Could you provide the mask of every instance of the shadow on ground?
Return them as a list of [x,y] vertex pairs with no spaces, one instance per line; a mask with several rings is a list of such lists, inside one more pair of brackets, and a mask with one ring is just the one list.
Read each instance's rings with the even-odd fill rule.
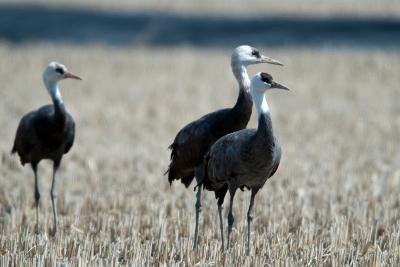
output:
[[139,45],[162,46],[188,45],[206,47],[230,47],[243,43],[263,46],[282,47],[296,47],[300,46],[313,47],[332,47],[379,48],[398,48],[400,44],[400,19],[391,18],[361,17],[363,18],[343,17],[315,18],[303,17],[240,17],[209,15],[198,15],[192,16],[173,13],[129,12],[103,11],[79,8],[67,8],[49,7],[38,5],[24,5],[2,4],[0,8],[0,40],[5,40],[12,43],[19,44],[26,42],[59,42],[77,44],[95,44],[119,46],[130,46]]

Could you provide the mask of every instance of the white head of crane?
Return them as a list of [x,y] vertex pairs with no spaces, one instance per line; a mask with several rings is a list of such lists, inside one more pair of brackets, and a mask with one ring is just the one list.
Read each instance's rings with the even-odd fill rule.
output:
[[268,63],[270,64],[283,66],[283,64],[277,60],[268,57],[261,54],[258,49],[255,48],[247,45],[242,45],[237,47],[236,47],[233,52],[231,57],[231,61],[232,65],[236,64],[245,65],[245,66],[253,64],[264,63]]
[[289,88],[279,83],[274,81],[272,76],[270,74],[263,72],[259,72],[252,78],[251,83],[251,92],[253,99],[254,99],[258,114],[265,113],[269,112],[269,108],[265,96],[265,92],[270,89],[278,89],[289,90]]
[[81,80],[81,78],[74,74],[68,71],[68,70],[65,65],[62,64],[57,62],[50,62],[46,68],[43,73],[43,79],[45,84],[51,83],[55,83],[63,79],[69,78]]
[[73,73],[69,72],[65,65],[62,64],[57,62],[50,62],[46,68],[43,73],[43,80],[46,87],[53,100],[57,100],[60,102],[62,102],[61,94],[60,93],[57,84],[58,81],[69,78],[81,80],[81,78]]
[[242,45],[235,48],[232,54],[231,59],[231,67],[234,74],[240,85],[248,89],[249,89],[250,81],[247,72],[247,66],[254,64],[267,63],[275,65],[283,66],[283,64],[277,60],[268,57],[261,54],[258,49],[247,45]]

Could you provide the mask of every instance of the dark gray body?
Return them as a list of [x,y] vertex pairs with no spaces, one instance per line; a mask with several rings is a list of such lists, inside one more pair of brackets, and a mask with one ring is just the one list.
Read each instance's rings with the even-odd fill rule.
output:
[[21,120],[17,129],[16,135],[12,152],[13,153],[17,152],[20,158],[22,164],[29,163],[36,165],[43,159],[50,159],[57,163],[61,161],[62,156],[69,151],[73,144],[75,132],[75,124],[71,115],[67,113],[62,103],[56,103],[53,105],[47,105],[40,108],[25,115]]
[[204,160],[204,177],[202,183],[207,190],[214,191],[219,204],[222,204],[226,193],[229,187],[234,188],[242,188],[257,189],[261,188],[264,184],[277,170],[280,162],[281,154],[281,149],[277,140],[273,135],[272,125],[269,113],[260,115],[258,129],[246,129],[232,133],[221,138],[211,147]]
[[195,121],[187,125],[179,131],[174,141],[170,147],[171,151],[171,162],[167,171],[170,184],[175,180],[180,180],[187,188],[194,178],[196,168],[202,164],[205,155],[211,146],[219,139],[225,135],[245,128],[249,121],[252,111],[252,99],[250,93],[243,88],[240,88],[239,95],[236,103],[233,108],[222,109],[206,115]]

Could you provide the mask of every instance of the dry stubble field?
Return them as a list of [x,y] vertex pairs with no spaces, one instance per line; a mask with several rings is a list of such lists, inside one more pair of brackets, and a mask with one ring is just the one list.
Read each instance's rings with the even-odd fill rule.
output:
[[[275,79],[289,85],[291,92],[269,92],[268,97],[272,112],[275,133],[282,144],[283,156],[280,169],[257,196],[250,258],[244,255],[246,216],[249,192],[237,193],[234,211],[236,218],[233,235],[233,249],[228,253],[220,251],[216,204],[212,193],[204,194],[199,253],[192,252],[192,240],[194,229],[194,192],[176,183],[171,188],[163,175],[168,163],[168,147],[179,128],[209,111],[234,104],[238,88],[229,67],[230,50],[199,50],[188,48],[154,49],[116,49],[37,45],[14,47],[3,44],[0,48],[0,213],[0,266],[84,265],[181,266],[205,265],[210,266],[305,266],[374,266],[397,265],[400,260],[400,154],[399,149],[400,123],[399,88],[400,56],[399,52],[310,50],[275,50],[260,48],[264,53],[286,63],[284,68],[266,65],[250,66],[250,74],[263,70],[272,73]],[[25,113],[51,101],[41,82],[41,71],[50,60],[58,60],[83,77],[83,81],[64,81],[60,84],[67,108],[77,122],[76,142],[71,152],[65,157],[58,178],[59,233],[54,239],[48,235],[52,220],[50,197],[51,165],[44,161],[40,168],[40,184],[42,195],[40,213],[41,235],[34,235],[33,176],[29,167],[20,167],[17,157],[9,155],[19,118]],[[256,126],[254,115],[249,126]]]

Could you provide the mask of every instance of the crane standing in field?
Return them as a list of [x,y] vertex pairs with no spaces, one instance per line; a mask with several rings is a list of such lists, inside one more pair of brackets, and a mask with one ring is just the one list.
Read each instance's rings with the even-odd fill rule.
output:
[[73,144],[75,132],[75,124],[71,115],[67,113],[58,87],[57,82],[63,79],[69,78],[82,80],[81,78],[69,72],[65,66],[56,62],[51,62],[44,71],[43,76],[44,83],[52,99],[53,104],[44,106],[23,116],[18,126],[12,152],[13,153],[17,152],[20,158],[21,164],[30,163],[34,173],[35,179],[35,184],[36,226],[36,233],[38,233],[38,224],[39,220],[38,209],[40,195],[38,186],[37,167],[39,163],[42,159],[49,159],[53,161],[53,173],[51,190],[50,194],[52,203],[54,222],[52,231],[55,235],[57,227],[57,215],[55,201],[55,176],[61,161],[63,155],[69,151]]
[[[171,149],[171,162],[167,171],[170,184],[175,180],[180,180],[187,188],[195,177],[198,178],[196,174],[196,169],[202,164],[204,156],[213,143],[226,134],[240,130],[246,127],[251,115],[252,109],[252,99],[249,91],[250,87],[250,80],[247,73],[247,66],[253,64],[266,63],[278,65],[283,65],[278,61],[267,57],[263,55],[255,48],[245,45],[236,48],[231,57],[231,67],[234,75],[239,84],[239,94],[235,105],[231,108],[222,109],[206,115],[190,123],[180,130],[169,148]],[[198,234],[199,214],[201,210],[201,187],[197,187],[196,202],[196,219],[194,243],[194,250],[197,246]],[[222,203],[218,207],[221,221]],[[223,237],[221,232],[221,239]]]
[[230,203],[228,217],[228,230],[227,247],[230,248],[230,239],[234,218],[232,212],[233,199],[238,188],[242,189],[247,188],[251,190],[250,202],[247,215],[248,226],[247,239],[247,251],[249,254],[250,248],[250,225],[253,218],[252,208],[253,209],[255,195],[263,186],[267,179],[274,175],[279,166],[281,155],[281,149],[279,144],[273,133],[270,112],[265,95],[266,90],[275,88],[289,90],[288,88],[274,81],[271,75],[264,73],[257,73],[251,81],[251,92],[259,116],[257,129],[245,129],[227,135],[218,140],[210,149],[205,157],[202,183],[207,190],[215,191],[218,203],[222,203],[226,193],[229,189],[230,197]]

